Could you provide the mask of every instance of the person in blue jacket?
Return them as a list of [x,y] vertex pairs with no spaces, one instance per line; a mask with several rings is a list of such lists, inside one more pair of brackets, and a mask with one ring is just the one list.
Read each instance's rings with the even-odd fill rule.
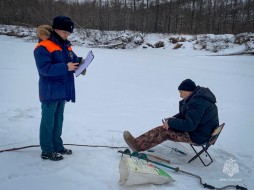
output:
[[[42,109],[40,128],[40,144],[42,152],[40,157],[43,159],[48,159],[56,161],[63,159],[63,154],[68,155],[72,154],[72,150],[64,148],[61,136],[62,134],[62,127],[63,123],[65,102],[75,102],[75,94],[74,73],[77,68],[79,63],[82,58],[78,57],[72,50],[71,44],[68,40],[68,36],[73,32],[74,24],[70,18],[65,16],[58,16],[53,19],[52,29],[50,26],[46,27],[39,27],[37,33],[40,38],[38,43],[34,51],[34,55],[39,76],[39,98],[41,102],[41,111]],[[45,30],[47,33],[48,37],[43,36]]]
[[182,99],[179,103],[179,113],[172,117],[166,118],[164,124],[153,129],[143,134],[136,138],[133,137],[129,131],[124,131],[123,135],[124,139],[133,151],[144,151],[153,147],[167,140],[170,140],[178,142],[194,143],[200,145],[204,143],[208,142],[214,129],[219,125],[218,110],[216,104],[216,99],[215,95],[211,92],[209,88],[202,87],[198,86],[190,79],[186,79],[180,84],[178,88],[180,95]]

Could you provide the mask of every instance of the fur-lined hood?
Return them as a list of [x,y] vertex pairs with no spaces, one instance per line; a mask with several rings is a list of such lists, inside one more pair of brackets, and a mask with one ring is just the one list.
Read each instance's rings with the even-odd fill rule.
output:
[[40,25],[37,29],[36,33],[38,37],[42,40],[46,40],[49,39],[50,35],[53,30],[51,26],[49,25]]

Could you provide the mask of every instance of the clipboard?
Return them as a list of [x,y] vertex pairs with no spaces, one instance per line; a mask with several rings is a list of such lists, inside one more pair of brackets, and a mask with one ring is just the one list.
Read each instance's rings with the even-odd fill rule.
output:
[[89,51],[85,59],[82,61],[77,70],[75,70],[75,74],[77,78],[90,64],[93,60],[94,59],[94,55],[92,51]]

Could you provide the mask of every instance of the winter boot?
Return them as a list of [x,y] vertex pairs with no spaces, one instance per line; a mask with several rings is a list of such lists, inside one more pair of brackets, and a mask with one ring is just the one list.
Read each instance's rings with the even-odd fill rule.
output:
[[138,152],[140,151],[138,146],[137,145],[136,140],[131,134],[129,131],[124,131],[123,136],[123,137],[125,141],[131,149],[133,152]]
[[70,149],[63,148],[65,149],[62,150],[57,152],[63,155],[71,155],[72,154],[72,150]]
[[58,161],[63,159],[63,156],[60,154],[56,152],[47,153],[43,152],[42,151],[41,158],[44,159],[48,159],[54,161]]

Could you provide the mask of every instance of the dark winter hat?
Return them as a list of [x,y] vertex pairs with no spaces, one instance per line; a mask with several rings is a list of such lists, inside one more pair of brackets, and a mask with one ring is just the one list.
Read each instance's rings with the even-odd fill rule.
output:
[[71,33],[72,33],[74,28],[74,24],[72,20],[68,17],[64,16],[56,16],[53,20],[52,28],[55,29],[57,29],[67,31]]
[[194,91],[196,89],[196,85],[191,79],[187,79],[183,81],[181,81],[183,82],[179,85],[178,90],[187,91]]

